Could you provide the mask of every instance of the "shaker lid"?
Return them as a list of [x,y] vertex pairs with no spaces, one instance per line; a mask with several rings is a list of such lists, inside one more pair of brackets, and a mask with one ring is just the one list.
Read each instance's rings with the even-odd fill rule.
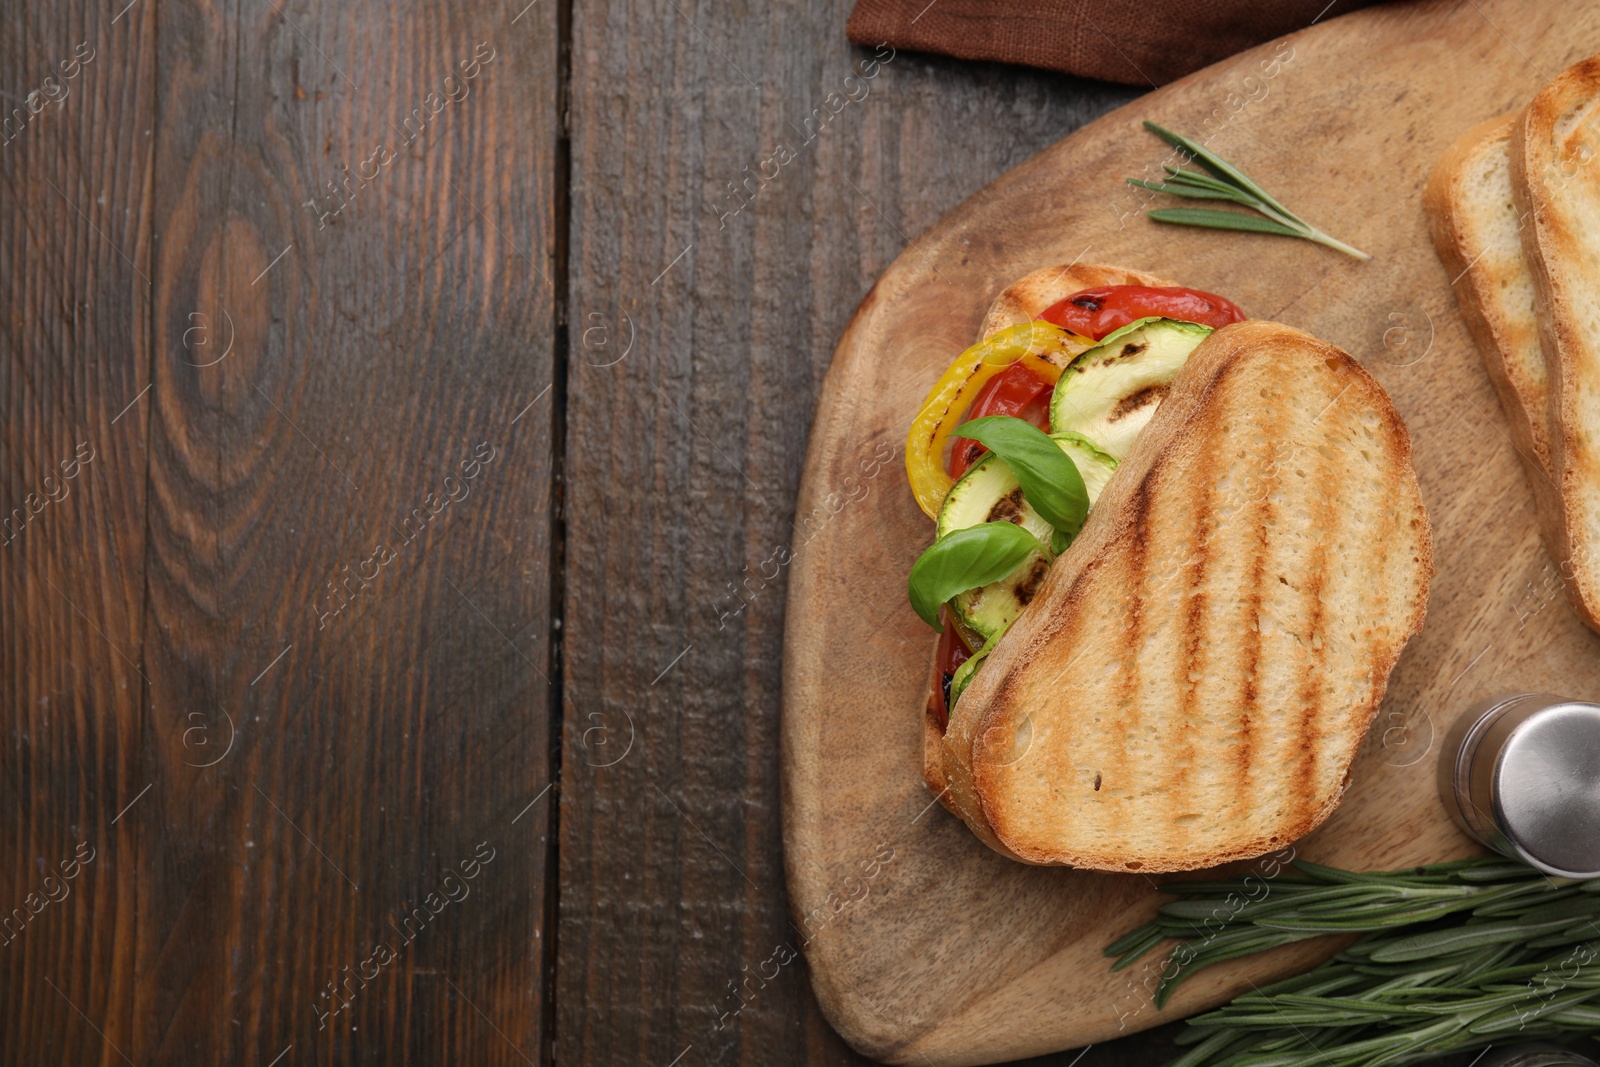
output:
[[1512,730],[1500,751],[1495,767],[1497,820],[1510,844],[1528,861],[1551,874],[1578,877],[1600,876],[1600,705],[1564,701],[1545,707]]

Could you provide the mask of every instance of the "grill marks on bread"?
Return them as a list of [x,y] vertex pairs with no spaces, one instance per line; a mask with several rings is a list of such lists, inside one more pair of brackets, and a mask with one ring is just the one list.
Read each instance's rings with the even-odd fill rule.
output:
[[[1176,795],[1186,794],[1197,755],[1196,720],[1201,715],[1199,681],[1210,668],[1206,632],[1211,603],[1206,585],[1217,518],[1214,514],[1216,483],[1189,497],[1177,497],[1188,509],[1177,528],[1193,532],[1190,553],[1183,561],[1179,584],[1184,590],[1175,658],[1178,719],[1170,731],[1166,746],[1169,754],[1166,782]],[[1205,428],[1201,452],[1212,452],[1216,446],[1214,426]],[[1188,823],[1177,822],[1173,829],[1179,837],[1188,837]]]
[[[1326,595],[1331,561],[1327,540],[1317,539],[1311,549],[1302,596],[1310,610],[1305,631],[1308,655],[1299,696],[1301,704],[1297,740],[1299,762],[1298,777],[1301,782],[1314,784],[1324,712],[1325,681],[1328,668],[1327,651],[1333,642],[1323,636],[1328,624],[1339,626],[1359,624],[1351,618],[1328,620]],[[1316,523],[1325,526],[1335,521],[1333,502],[1337,491],[1336,479],[1344,476],[1330,464],[1319,465],[1315,492],[1312,497]],[[1303,825],[1316,815],[1311,802],[1317,794],[1302,790],[1290,797],[1299,802],[1292,810],[1292,822]]]
[[951,805],[991,846],[1018,859],[1112,870],[1181,871],[1260,854],[1308,832],[1330,813],[1401,648],[1421,624],[1431,572],[1431,537],[1410,461],[1409,440],[1385,393],[1358,364],[1333,347],[1279,324],[1252,322],[1221,329],[1196,350],[1164,403],[1103,493],[1078,539],[1050,570],[1034,602],[1000,642],[962,700],[940,747],[946,776],[962,783]]
[[[1285,587],[1277,582],[1268,587],[1268,573],[1277,561],[1271,560],[1272,540],[1269,533],[1276,521],[1273,494],[1279,491],[1283,476],[1284,438],[1288,419],[1283,396],[1262,389],[1260,408],[1243,414],[1268,451],[1269,461],[1259,467],[1247,467],[1248,476],[1236,482],[1237,505],[1226,510],[1221,521],[1236,525],[1226,544],[1241,555],[1228,573],[1238,611],[1226,622],[1238,635],[1238,646],[1232,659],[1217,668],[1236,680],[1235,698],[1239,712],[1230,737],[1224,736],[1214,756],[1218,788],[1230,790],[1236,801],[1228,817],[1237,818],[1270,799],[1261,795],[1257,758],[1258,728],[1270,728],[1271,723],[1257,723],[1263,683],[1259,677],[1264,616],[1281,611]],[[1266,758],[1272,758],[1269,744]]]
[[1267,587],[1269,548],[1268,528],[1273,519],[1272,492],[1277,488],[1278,478],[1274,475],[1254,510],[1249,542],[1253,553],[1245,587],[1248,591],[1246,615],[1249,623],[1241,632],[1239,675],[1241,691],[1241,711],[1232,760],[1239,779],[1235,812],[1255,795],[1256,781],[1252,761],[1255,755],[1258,701],[1262,694],[1259,674],[1262,644],[1263,605],[1268,593],[1278,594],[1278,590]]
[[[1283,480],[1305,470],[1284,440],[1290,415],[1284,394],[1255,386],[1258,402],[1229,419],[1205,420],[1198,431],[1197,462],[1225,468],[1224,475],[1205,483],[1203,492],[1185,494],[1184,529],[1196,531],[1176,580],[1183,591],[1182,627],[1174,667],[1180,720],[1174,725],[1168,781],[1177,796],[1207,789],[1236,798],[1226,818],[1246,818],[1263,806],[1284,806],[1285,792],[1262,770],[1276,760],[1297,759],[1315,751],[1322,714],[1320,684],[1305,686],[1297,728],[1286,732],[1286,744],[1275,744],[1270,733],[1284,724],[1261,714],[1261,627],[1280,617],[1293,619],[1289,629],[1317,630],[1323,590],[1318,582],[1294,590],[1267,573],[1277,567],[1294,565],[1293,558],[1273,558],[1274,494],[1281,492]],[[1205,831],[1220,815],[1180,810],[1174,816],[1174,835],[1185,841]],[[1234,363],[1220,371],[1212,388],[1224,391],[1240,364]],[[1326,499],[1336,487],[1323,483],[1316,492]],[[1217,710],[1229,707],[1239,711],[1231,722]],[[1249,454],[1254,447],[1264,450],[1266,462]],[[1314,662],[1307,676],[1321,675]],[[1286,813],[1304,819],[1311,812]]]
[[[1117,695],[1112,730],[1117,742],[1108,759],[1101,761],[1115,768],[1113,791],[1120,792],[1137,785],[1137,770],[1128,757],[1142,680],[1141,662],[1135,657],[1122,662],[1118,671]],[[1148,542],[1135,538],[1128,547],[1126,588],[1138,591],[1148,582]],[[1144,642],[1144,599],[1136,594],[1125,605],[1127,633],[1125,648],[1136,648]],[[1152,505],[1150,486],[1142,482],[1135,493],[1133,508],[1137,528],[1148,528]]]

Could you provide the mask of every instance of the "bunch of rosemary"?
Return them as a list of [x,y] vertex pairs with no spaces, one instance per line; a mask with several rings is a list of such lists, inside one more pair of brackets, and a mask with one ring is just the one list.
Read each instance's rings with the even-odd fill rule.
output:
[[1373,1067],[1414,1063],[1445,1054],[1514,1041],[1600,1035],[1600,882],[1552,878],[1520,863],[1492,857],[1381,873],[1355,873],[1298,861],[1299,874],[1227,882],[1182,881],[1161,887],[1181,898],[1162,907],[1158,917],[1106,948],[1121,970],[1170,939],[1178,939],[1154,994],[1159,1008],[1183,979],[1210,964],[1321,935],[1361,935],[1347,949],[1310,972],[1256,990],[1219,1009],[1192,1018],[1178,1042],[1193,1047],[1169,1067],[1280,1067],[1308,1063],[1337,1067]]

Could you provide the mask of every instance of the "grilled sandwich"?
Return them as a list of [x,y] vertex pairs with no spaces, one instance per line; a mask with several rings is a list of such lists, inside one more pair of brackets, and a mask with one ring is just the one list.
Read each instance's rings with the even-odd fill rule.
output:
[[[1187,344],[1127,452],[1117,458],[1076,537],[1044,572],[1032,596],[949,703],[947,723],[935,716],[940,678],[934,675],[925,734],[925,777],[942,801],[992,848],[1024,862],[1146,872],[1194,869],[1267,852],[1310,831],[1331,813],[1346,785],[1348,769],[1404,643],[1421,627],[1431,571],[1431,534],[1412,467],[1407,431],[1380,386],[1344,352],[1286,326],[1255,321],[1188,331],[1160,322],[1133,325],[1078,357],[1096,368],[1134,366],[1164,345]],[[1056,391],[1083,398],[1073,361]]]

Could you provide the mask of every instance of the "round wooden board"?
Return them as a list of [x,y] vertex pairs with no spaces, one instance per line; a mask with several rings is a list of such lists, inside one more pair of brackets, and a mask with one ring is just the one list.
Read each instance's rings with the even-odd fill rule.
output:
[[[1472,849],[1445,817],[1434,788],[1438,740],[1463,707],[1495,691],[1548,690],[1585,697],[1600,695],[1600,640],[1575,620],[1537,537],[1530,496],[1501,411],[1426,233],[1420,192],[1434,160],[1466,127],[1521,105],[1560,70],[1600,46],[1600,6],[1478,1],[1389,4],[1350,15],[1236,57],[1147,96],[1068,137],[965,202],[898,257],[867,296],[840,342],[819,403],[799,502],[787,621],[783,733],[784,821],[790,901],[820,1003],[836,1027],[859,1051],[894,1063],[981,1064],[1097,1042],[1191,1013],[1326,955],[1327,944],[1305,945],[1211,969],[1186,985],[1164,1013],[1148,1006],[1148,970],[1109,974],[1102,946],[1151,914],[1159,898],[1153,878],[1024,866],[993,854],[930,797],[920,775],[921,705],[934,640],[906,603],[904,577],[932,533],[904,483],[902,440],[923,395],[949,360],[973,340],[989,300],[1008,282],[1038,267],[1077,260],[1133,266],[1232,297],[1256,317],[1279,319],[1339,345],[1360,359],[1387,389],[1410,427],[1421,488],[1435,529],[1437,568],[1426,629],[1404,653],[1338,812],[1297,847],[1299,856],[1366,870],[1460,857]],[[1121,181],[1159,168],[1166,147],[1139,127],[1144,118],[1199,136],[1316,224],[1374,255],[1364,264],[1298,240],[1157,226],[1142,217],[1144,194]]]

